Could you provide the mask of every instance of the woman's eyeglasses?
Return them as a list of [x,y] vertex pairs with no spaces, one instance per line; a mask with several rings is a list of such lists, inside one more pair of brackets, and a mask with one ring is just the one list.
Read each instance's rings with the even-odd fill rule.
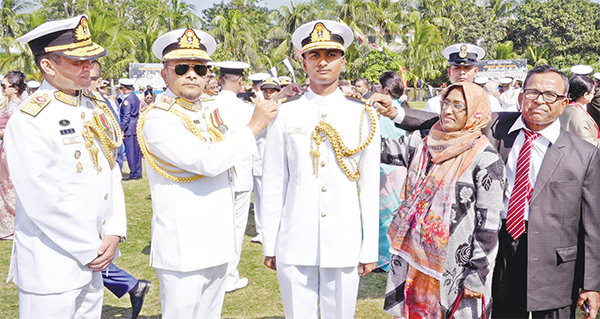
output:
[[3,89],[12,88],[13,86],[12,85],[8,85],[8,86],[4,84],[0,84],[0,85],[2,88]]
[[169,66],[166,67],[174,69],[176,75],[181,76],[185,74],[189,71],[190,67],[192,67],[197,75],[201,76],[205,76],[206,75],[208,71],[208,67],[206,65],[202,64],[188,65],[190,64],[177,64],[173,67]]
[[447,101],[440,101],[440,105],[442,110],[446,109],[447,107],[451,106],[454,111],[459,112],[466,110],[466,106],[461,104],[454,104]]

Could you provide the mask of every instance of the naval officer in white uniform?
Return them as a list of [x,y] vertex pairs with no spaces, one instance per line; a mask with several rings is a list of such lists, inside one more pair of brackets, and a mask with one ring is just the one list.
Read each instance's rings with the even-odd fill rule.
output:
[[[229,263],[225,285],[226,285],[226,292],[231,292],[235,290],[242,289],[248,285],[248,278],[241,277],[237,268],[240,261],[242,246],[248,219],[252,191],[253,187],[252,164],[252,157],[250,156],[240,162],[235,164],[234,169],[235,199],[234,203],[235,209],[235,242],[236,254],[233,260]],[[221,92],[216,98],[214,103],[218,108],[220,114],[223,118],[224,123],[228,123],[236,127],[240,125],[246,125],[250,122],[254,109],[254,105],[244,101],[236,96],[242,88],[244,70],[251,66],[247,63],[236,61],[215,62],[215,66],[220,68],[219,84],[221,85]]]
[[365,275],[374,269],[378,258],[378,230],[379,208],[378,203],[380,134],[376,111],[364,103],[347,98],[338,88],[338,78],[345,65],[344,52],[355,36],[349,27],[335,21],[314,21],[297,28],[292,37],[293,44],[304,54],[303,67],[310,77],[310,89],[307,93],[290,98],[281,105],[280,113],[267,131],[263,170],[263,190],[261,218],[265,265],[277,271],[286,318],[317,319],[321,313],[321,318],[354,318],[359,280],[359,275]]
[[224,281],[227,273],[227,265],[235,256],[234,203],[235,194],[233,166],[243,161],[256,152],[255,136],[266,127],[277,112],[277,104],[270,102],[258,103],[250,123],[238,127],[224,122],[217,109],[199,100],[206,84],[207,64],[216,47],[215,40],[205,32],[194,29],[179,29],[167,33],[157,39],[153,45],[153,54],[165,64],[161,74],[168,88],[160,100],[150,106],[141,115],[137,128],[140,145],[147,162],[153,209],[152,240],[150,263],[155,268],[160,284],[162,315],[163,319],[207,319],[220,318],[225,291]]
[[92,42],[87,17],[83,15],[71,19],[47,22],[16,40],[28,43],[44,79],[40,87],[11,118],[7,126],[4,139],[9,169],[16,190],[16,225],[9,279],[13,279],[19,290],[19,306],[20,318],[100,318],[104,293],[101,271],[109,266],[117,253],[117,245],[126,235],[125,205],[119,166],[115,164],[116,148],[121,145],[122,135],[118,124],[101,96],[86,89],[90,84],[91,60],[106,55],[106,49]]
[[[479,70],[477,66],[479,61],[485,57],[485,51],[481,48],[477,46],[469,44],[460,43],[446,47],[443,51],[443,56],[448,60],[449,66],[447,70],[451,83],[464,82],[468,82],[472,83],[477,76]],[[431,98],[426,102],[425,111],[440,114],[441,109],[440,104],[441,98],[441,94]],[[501,110],[500,105],[497,98],[491,95],[488,95],[491,109],[493,112]]]

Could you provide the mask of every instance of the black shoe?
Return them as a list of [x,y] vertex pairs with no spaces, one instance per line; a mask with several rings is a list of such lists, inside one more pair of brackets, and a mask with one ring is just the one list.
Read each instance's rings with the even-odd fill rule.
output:
[[132,314],[131,319],[137,319],[143,305],[145,295],[148,293],[151,286],[151,282],[146,280],[139,280],[137,285],[129,292],[132,308]]
[[137,177],[133,177],[130,175],[124,178],[121,179],[124,181],[135,180],[139,180],[143,178],[141,176]]

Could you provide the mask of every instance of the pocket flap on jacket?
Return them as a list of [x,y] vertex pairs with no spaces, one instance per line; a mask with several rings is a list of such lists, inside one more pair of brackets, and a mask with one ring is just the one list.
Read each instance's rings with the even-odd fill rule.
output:
[[557,254],[559,257],[559,263],[562,263],[570,261],[574,261],[577,257],[577,245],[573,246],[564,248],[557,248],[556,250]]

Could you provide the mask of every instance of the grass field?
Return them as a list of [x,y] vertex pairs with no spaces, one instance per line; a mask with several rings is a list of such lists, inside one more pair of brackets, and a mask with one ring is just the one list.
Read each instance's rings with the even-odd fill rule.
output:
[[[142,180],[123,182],[127,208],[128,222],[128,237],[126,242],[120,245],[122,256],[114,263],[139,279],[146,279],[152,281],[152,288],[147,296],[139,318],[150,319],[161,319],[159,287],[154,270],[149,264],[151,217],[152,213],[149,187],[146,175]],[[250,280],[249,287],[226,295],[223,310],[222,318],[283,318],[283,310],[275,271],[270,270],[263,265],[262,245],[251,243],[250,238],[254,236],[254,217],[251,211],[245,238],[239,272]],[[391,318],[382,309],[386,278],[385,274],[373,273],[362,279],[357,309],[356,318],[370,319]],[[0,242],[0,310],[0,319],[18,318],[18,308],[17,287],[12,283],[4,283],[8,272],[12,242]],[[131,314],[130,303],[128,295],[118,299],[105,288],[103,319],[114,318],[129,318]],[[215,244],[210,242],[205,244],[210,245]]]

